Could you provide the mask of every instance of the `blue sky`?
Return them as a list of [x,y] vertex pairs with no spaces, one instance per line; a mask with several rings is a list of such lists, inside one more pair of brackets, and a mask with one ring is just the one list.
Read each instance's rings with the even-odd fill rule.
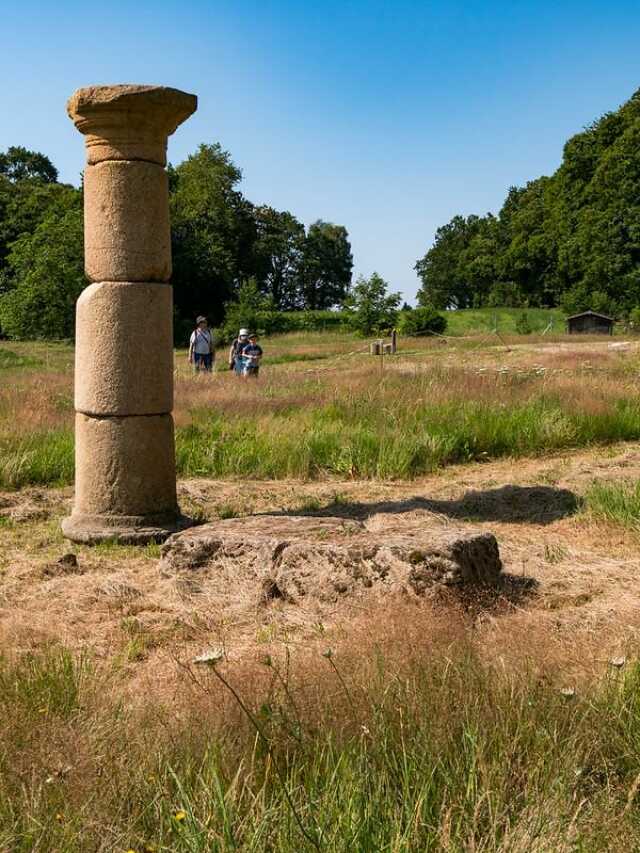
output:
[[63,180],[77,183],[83,164],[83,143],[65,113],[66,98],[81,85],[119,82],[163,83],[198,94],[199,110],[170,140],[169,157],[176,164],[203,142],[220,141],[243,171],[243,190],[250,200],[289,210],[307,224],[319,217],[346,225],[351,235],[356,273],[378,272],[411,300],[419,284],[412,266],[433,241],[435,229],[456,213],[497,211],[508,187],[556,169],[565,139],[604,112],[617,107],[640,86],[640,3],[575,0],[389,2],[353,0],[308,3],[283,0],[184,2],[21,2],[0,0],[1,41],[0,56],[0,151],[13,144],[44,151],[59,168]]

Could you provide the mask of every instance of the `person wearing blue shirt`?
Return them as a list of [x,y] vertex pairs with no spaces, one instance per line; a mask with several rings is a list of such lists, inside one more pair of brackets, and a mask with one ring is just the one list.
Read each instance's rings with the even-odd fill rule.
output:
[[249,335],[249,343],[242,348],[243,371],[243,376],[248,377],[257,377],[259,373],[260,362],[263,354],[263,350],[257,342],[257,336],[254,332]]

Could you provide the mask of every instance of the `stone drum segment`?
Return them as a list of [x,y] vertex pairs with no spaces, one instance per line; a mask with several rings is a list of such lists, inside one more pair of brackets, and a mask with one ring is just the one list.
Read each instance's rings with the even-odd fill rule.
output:
[[76,493],[72,515],[63,522],[64,534],[75,541],[94,542],[109,539],[131,543],[161,540],[184,525],[177,506],[173,420],[173,359],[171,257],[166,149],[168,136],[197,109],[196,96],[165,87],[124,85],[80,88],[68,102],[67,111],[79,131],[85,135],[87,164],[84,175],[85,231],[85,271],[91,283],[77,302],[75,388],[76,430]]

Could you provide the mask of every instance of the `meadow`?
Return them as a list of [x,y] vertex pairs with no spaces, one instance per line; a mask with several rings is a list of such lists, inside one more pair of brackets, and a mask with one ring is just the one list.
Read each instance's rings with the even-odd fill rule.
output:
[[464,626],[414,614],[402,627],[395,613],[384,644],[362,649],[358,658],[328,651],[314,659],[266,658],[250,667],[224,666],[222,675],[189,667],[177,672],[175,696],[126,706],[116,698],[123,672],[55,647],[0,666],[3,756],[0,766],[0,847],[8,851],[167,851],[195,853],[236,850],[265,851],[517,851],[632,850],[640,844],[637,798],[640,781],[640,668],[601,667],[601,675],[569,688],[548,663],[541,672],[524,653],[513,671],[485,661],[464,637]]
[[[268,609],[251,600],[229,609],[198,583],[160,577],[157,546],[71,546],[62,538],[59,519],[69,511],[73,473],[73,349],[67,344],[0,342],[0,818],[0,850],[105,853],[198,853],[208,851],[459,851],[531,853],[640,849],[640,601],[638,548],[640,532],[640,348],[635,340],[488,333],[471,323],[446,340],[402,340],[399,355],[381,360],[366,354],[366,341],[335,332],[288,335],[266,340],[263,374],[257,382],[241,382],[223,368],[210,377],[193,377],[182,349],[175,361],[177,452],[180,504],[194,516],[207,521],[257,513],[317,513],[364,519],[384,531],[406,523],[491,530],[498,538],[506,575],[500,589],[460,596],[453,591],[419,601],[388,597],[294,609],[276,601]],[[208,667],[194,661],[212,647],[220,661]],[[60,560],[71,551],[78,565]]]
[[[264,340],[266,355],[260,382],[240,382],[225,370],[225,352],[219,352],[218,371],[213,377],[193,377],[183,351],[176,351],[175,389],[176,455],[179,474],[186,477],[285,479],[309,480],[329,478],[411,479],[455,463],[605,444],[640,439],[640,397],[637,388],[638,355],[612,349],[598,340],[577,349],[561,338],[535,336],[465,337],[406,339],[398,356],[381,361],[366,354],[367,343],[344,333],[301,333]],[[0,487],[13,488],[35,484],[64,485],[73,481],[72,349],[65,345],[2,343],[0,349]]]

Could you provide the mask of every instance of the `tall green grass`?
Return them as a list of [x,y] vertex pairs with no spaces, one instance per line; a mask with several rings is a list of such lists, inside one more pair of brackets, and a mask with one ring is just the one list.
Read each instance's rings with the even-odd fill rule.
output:
[[194,413],[194,423],[178,431],[177,452],[178,469],[184,476],[252,476],[262,478],[312,478],[327,474],[368,478],[413,478],[445,465],[508,455],[518,456],[600,443],[640,439],[640,405],[637,401],[615,400],[607,411],[585,412],[566,406],[554,396],[509,405],[478,401],[432,405],[422,402],[410,407],[381,406],[378,399],[362,396],[300,412],[288,412],[255,418],[226,419],[207,412]]
[[585,497],[585,511],[594,518],[610,521],[632,530],[640,530],[640,482],[624,480],[620,482],[594,482],[587,491]]
[[47,432],[26,433],[23,437],[19,434],[6,438],[0,438],[0,487],[13,488],[36,484],[51,485],[63,485],[73,481],[74,465],[74,442],[72,430],[67,429],[58,429]]
[[315,671],[288,675],[269,662],[266,678],[253,684],[223,664],[223,677],[237,692],[256,725],[238,709],[214,674],[198,673],[179,712],[150,699],[143,711],[130,710],[113,696],[114,677],[56,650],[14,662],[0,661],[2,752],[0,756],[0,849],[21,853],[34,850],[90,853],[136,850],[206,853],[218,851],[459,851],[599,851],[639,849],[640,841],[640,666],[631,664],[568,696],[525,666],[518,675],[485,664],[463,643],[417,657],[399,671],[379,655],[365,664],[366,679],[359,679],[340,663],[318,658]]
[[[289,405],[281,411],[263,414],[241,411],[235,416],[201,409],[192,412],[192,423],[177,430],[176,452],[178,472],[184,476],[287,478],[311,479],[324,476],[394,479],[411,479],[450,464],[508,456],[523,456],[562,449],[640,439],[640,401],[614,398],[608,408],[587,412],[552,395],[506,404],[495,400],[431,404],[420,399],[411,405],[394,406],[379,396],[363,394],[337,399],[331,403],[299,409]],[[49,433],[34,433],[0,440],[0,487],[14,488],[30,484],[64,484],[73,481],[73,436],[71,430],[59,430]]]

